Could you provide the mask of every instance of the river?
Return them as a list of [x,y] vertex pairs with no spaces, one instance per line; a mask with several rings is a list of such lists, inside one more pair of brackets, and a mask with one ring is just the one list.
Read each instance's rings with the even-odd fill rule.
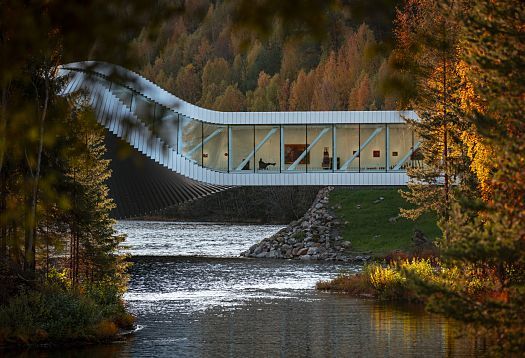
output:
[[119,221],[117,230],[128,235],[125,251],[134,257],[129,290],[125,296],[129,308],[137,317],[137,322],[142,328],[126,341],[109,345],[70,350],[40,352],[37,356],[54,357],[295,357],[470,357],[481,355],[485,348],[475,340],[464,337],[457,338],[458,326],[442,317],[431,315],[414,306],[405,307],[314,290],[315,282],[333,277],[342,270],[358,272],[361,266],[336,263],[246,259],[238,257],[239,253],[261,239],[279,230],[281,226],[129,221]]

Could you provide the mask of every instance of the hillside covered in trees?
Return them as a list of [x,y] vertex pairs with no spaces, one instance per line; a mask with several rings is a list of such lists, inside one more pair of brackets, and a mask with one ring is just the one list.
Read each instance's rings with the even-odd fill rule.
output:
[[[232,18],[235,2],[200,0],[186,1],[184,13],[165,22],[154,38],[144,32],[133,42],[132,51],[139,56],[138,72],[186,101],[208,108],[223,111],[270,111],[395,109],[395,100],[385,96],[382,84],[387,73],[388,52],[381,47],[382,40],[391,36],[391,24],[371,17],[363,19],[366,23],[352,20],[341,11],[328,10],[328,27],[319,35],[298,36],[302,29],[282,25],[279,19],[272,19],[273,31],[267,36],[261,36],[255,32],[236,31]],[[383,11],[382,16],[394,13],[394,6]]]

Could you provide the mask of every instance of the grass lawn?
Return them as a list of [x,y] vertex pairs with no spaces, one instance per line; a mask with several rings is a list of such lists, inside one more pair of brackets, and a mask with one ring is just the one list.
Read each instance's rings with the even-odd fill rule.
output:
[[[430,240],[442,235],[436,224],[435,215],[426,214],[414,221],[398,217],[396,221],[388,219],[398,216],[400,207],[408,208],[409,204],[400,196],[398,188],[392,189],[362,189],[338,188],[330,193],[330,205],[336,207],[335,211],[341,220],[349,222],[343,228],[342,236],[346,240],[350,240],[352,244],[352,250],[356,252],[369,252],[376,255],[384,255],[396,249],[407,251],[411,249],[412,238],[414,230],[419,228]],[[378,200],[381,196],[384,200]]]

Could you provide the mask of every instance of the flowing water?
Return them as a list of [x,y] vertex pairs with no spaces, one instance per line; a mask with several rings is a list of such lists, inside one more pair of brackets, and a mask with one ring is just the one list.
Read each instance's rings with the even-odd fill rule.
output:
[[72,357],[306,357],[472,357],[480,355],[485,349],[476,340],[464,337],[457,338],[458,327],[444,318],[426,313],[422,309],[412,306],[405,307],[342,295],[319,292],[314,289],[316,282],[334,277],[340,271],[358,272],[362,267],[346,264],[305,262],[281,260],[263,260],[239,258],[238,254],[259,240],[279,230],[280,226],[120,221],[117,229],[128,235],[126,252],[131,254],[134,262],[129,290],[125,297],[130,309],[137,317],[137,322],[143,328],[122,343],[78,349],[28,353],[28,356]]

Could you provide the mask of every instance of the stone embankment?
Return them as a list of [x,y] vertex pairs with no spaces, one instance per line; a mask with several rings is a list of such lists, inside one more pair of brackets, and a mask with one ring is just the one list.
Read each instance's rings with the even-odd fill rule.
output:
[[367,261],[369,256],[352,256],[351,251],[351,242],[342,239],[340,233],[341,223],[329,207],[329,193],[334,187],[325,187],[319,191],[312,205],[301,219],[293,222],[272,236],[264,239],[246,251],[241,253],[241,256],[259,258],[274,258],[308,260],[324,260],[349,262],[354,261]]

